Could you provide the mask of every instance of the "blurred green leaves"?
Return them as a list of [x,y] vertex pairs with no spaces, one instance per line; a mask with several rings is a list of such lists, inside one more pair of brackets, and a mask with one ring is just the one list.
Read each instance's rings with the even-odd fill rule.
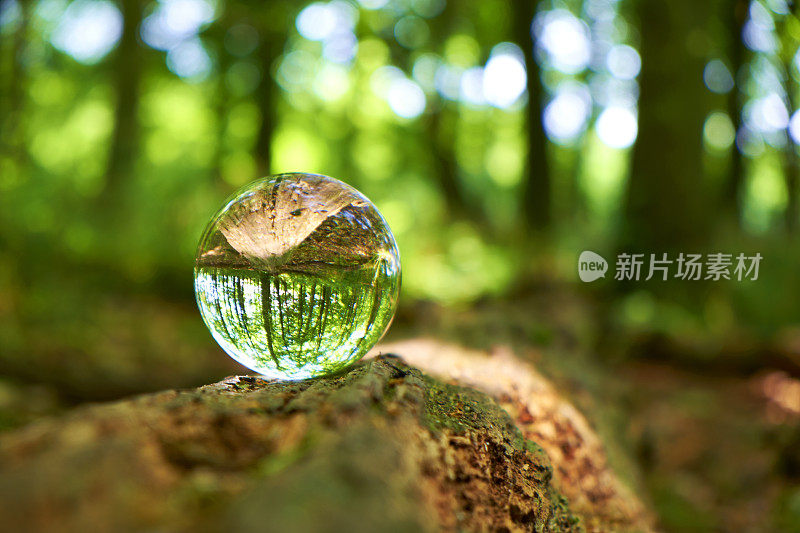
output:
[[[454,303],[505,292],[549,260],[544,255],[568,258],[588,241],[610,247],[625,224],[622,210],[628,181],[631,131],[619,130],[638,112],[638,25],[627,2],[539,2],[528,42],[515,42],[511,26],[516,14],[503,2],[385,1],[275,2],[266,11],[257,3],[240,0],[75,1],[43,0],[31,4],[2,0],[1,7],[3,94],[15,109],[3,120],[0,183],[4,242],[23,263],[42,260],[27,242],[33,238],[66,263],[103,265],[143,284],[158,278],[177,279],[190,258],[203,220],[230,191],[258,176],[266,153],[271,171],[309,171],[333,175],[357,185],[385,212],[400,244],[407,273],[403,289],[410,295]],[[723,46],[709,45],[710,59],[703,73],[708,90],[724,97],[741,77],[743,129],[719,106],[710,113],[702,129],[710,179],[723,187],[734,141],[749,142],[761,119],[777,108],[774,94],[792,96],[799,22],[790,12],[755,1],[745,19],[746,71],[736,74]],[[99,28],[99,18],[115,19],[132,6],[142,14],[135,38],[141,52],[137,87],[138,147],[117,201],[108,204],[106,178],[119,103],[114,89],[119,70],[116,23]],[[742,212],[744,229],[757,234],[775,234],[789,205],[785,145],[766,134],[765,150],[749,151]],[[528,240],[522,229],[529,127],[525,113],[529,90],[542,92],[541,125],[552,141],[547,154],[555,219],[546,248]],[[532,47],[542,75],[542,87],[516,87],[524,47]],[[560,258],[547,275],[573,280],[572,264]],[[726,28],[716,27],[696,43],[722,38]],[[278,91],[266,101],[265,88],[274,85]],[[782,60],[788,66],[782,82],[778,74]]]

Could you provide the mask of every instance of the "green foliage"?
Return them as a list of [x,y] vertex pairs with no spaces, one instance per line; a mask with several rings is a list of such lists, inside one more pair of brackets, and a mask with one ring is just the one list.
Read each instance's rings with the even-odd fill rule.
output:
[[[193,3],[213,9],[194,28],[200,48],[200,74],[180,68],[178,48],[155,50],[148,30],[168,1],[140,4],[140,61],[132,102],[117,102],[118,80],[129,74],[122,45],[94,64],[81,64],[79,55],[53,40],[66,23],[65,3],[41,2],[23,10],[17,1],[5,0],[2,31],[10,37],[3,48],[4,90],[16,98],[13,117],[5,121],[1,176],[3,241],[22,264],[45,259],[31,252],[30,241],[38,240],[57,263],[91,264],[117,271],[130,282],[149,284],[162,275],[177,278],[189,260],[205,218],[227,192],[259,176],[262,156],[269,155],[271,171],[309,171],[338,176],[364,191],[386,215],[400,243],[407,275],[404,287],[407,295],[457,303],[507,291],[514,281],[538,270],[539,254],[521,238],[527,133],[523,97],[503,109],[470,98],[466,77],[448,94],[444,74],[483,67],[501,42],[515,40],[511,25],[515,15],[505,3],[390,2],[377,10],[350,4],[318,4],[350,20],[339,30],[358,39],[352,52],[340,42],[312,35],[330,21],[317,18],[303,26],[304,4],[275,3],[270,21],[250,2]],[[573,254],[581,243],[612,243],[627,221],[622,219],[630,151],[611,148],[597,137],[590,117],[585,135],[551,144],[548,156],[555,218],[552,239],[565,245],[558,253]],[[768,147],[753,158],[742,211],[744,227],[756,233],[773,233],[788,205],[781,160],[783,151]],[[543,49],[539,53],[544,86],[530,88],[555,98],[562,83],[607,80],[609,75],[601,66],[572,73]],[[120,117],[117,108],[135,104],[137,126],[131,144],[133,163],[121,180],[111,177]],[[405,76],[424,90],[424,113],[410,118],[397,115],[387,94],[395,80]],[[718,113],[708,158],[710,179],[722,180],[730,151],[717,139],[727,117]],[[617,28],[610,39],[636,46],[637,33],[627,6],[610,13]],[[746,93],[755,97],[769,89],[760,79],[764,53],[754,53]],[[791,14],[771,13],[777,24],[786,19],[786,47],[795,47],[797,21]],[[583,23],[594,24],[593,15],[578,3],[566,5]],[[548,13],[568,13],[564,6],[541,2],[539,21]],[[547,275],[572,280],[572,265],[561,264]],[[712,213],[716,202],[702,186],[700,203]],[[277,97],[265,102],[265,86],[278,85]],[[710,53],[725,56],[725,49],[710,47]],[[680,110],[671,118],[680,129]],[[119,188],[112,202],[107,191]]]

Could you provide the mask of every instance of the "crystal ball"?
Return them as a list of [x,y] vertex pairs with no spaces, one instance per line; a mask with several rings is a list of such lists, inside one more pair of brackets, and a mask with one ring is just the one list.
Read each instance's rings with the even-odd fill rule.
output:
[[215,340],[236,361],[269,378],[289,380],[304,379],[336,372],[358,361],[375,345],[388,328],[395,312],[400,284],[400,263],[397,245],[388,225],[374,205],[356,189],[338,180],[326,176],[302,173],[271,175],[239,189],[211,219],[201,237],[196,257],[194,273],[196,300],[203,318]]

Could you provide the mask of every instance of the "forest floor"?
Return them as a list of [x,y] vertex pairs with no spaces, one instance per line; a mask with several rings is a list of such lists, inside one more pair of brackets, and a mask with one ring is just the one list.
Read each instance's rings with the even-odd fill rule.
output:
[[[513,357],[534,369],[585,415],[588,424],[599,437],[613,471],[655,511],[658,528],[668,531],[800,532],[800,379],[783,369],[766,366],[746,371],[691,366],[668,358],[634,354],[613,358],[599,355],[595,343],[598,335],[591,304],[567,290],[548,290],[507,302],[487,301],[457,311],[422,302],[403,305],[384,344],[392,352],[417,341],[423,347],[433,342],[495,357]],[[22,427],[35,420],[67,411],[82,403],[122,398],[135,393],[203,385],[233,374],[247,373],[215,347],[191,304],[162,302],[150,297],[116,299],[112,296],[99,297],[73,316],[39,317],[34,320],[12,304],[0,309],[4,347],[0,360],[0,424],[7,430]],[[460,362],[418,349],[420,360],[408,360],[410,364],[445,375]],[[451,375],[455,382],[472,379],[456,372]]]

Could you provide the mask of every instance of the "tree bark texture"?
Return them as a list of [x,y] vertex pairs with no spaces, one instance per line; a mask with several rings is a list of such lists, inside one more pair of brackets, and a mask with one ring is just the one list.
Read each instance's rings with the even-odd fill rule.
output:
[[0,520],[7,531],[375,531],[488,530],[526,531],[647,530],[646,522],[627,522],[574,512],[553,482],[554,469],[545,451],[521,432],[510,415],[485,393],[436,380],[390,355],[363,362],[340,375],[300,382],[272,382],[244,375],[193,390],[164,392],[112,403],[79,408],[60,418],[39,421],[0,437]]

